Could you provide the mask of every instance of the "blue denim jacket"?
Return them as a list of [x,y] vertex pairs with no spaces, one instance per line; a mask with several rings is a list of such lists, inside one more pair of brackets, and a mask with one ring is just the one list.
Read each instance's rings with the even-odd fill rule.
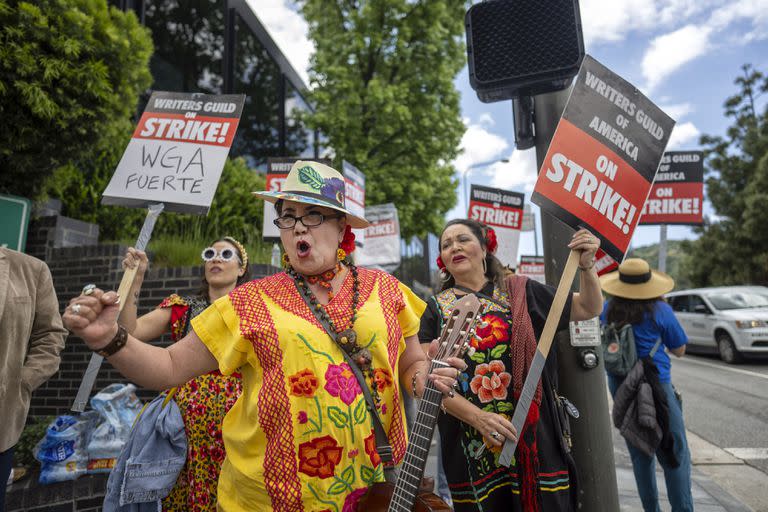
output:
[[103,509],[104,512],[144,512],[161,510],[161,499],[167,496],[175,483],[186,459],[187,443],[183,419],[176,403],[173,399],[164,404],[166,396],[161,394],[148,404],[133,427],[128,440],[116,462],[108,480]]

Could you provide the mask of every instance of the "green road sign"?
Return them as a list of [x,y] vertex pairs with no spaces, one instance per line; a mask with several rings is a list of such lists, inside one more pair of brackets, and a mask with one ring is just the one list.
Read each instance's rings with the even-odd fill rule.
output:
[[0,246],[23,252],[25,248],[28,226],[32,205],[28,199],[16,196],[4,195],[0,194]]

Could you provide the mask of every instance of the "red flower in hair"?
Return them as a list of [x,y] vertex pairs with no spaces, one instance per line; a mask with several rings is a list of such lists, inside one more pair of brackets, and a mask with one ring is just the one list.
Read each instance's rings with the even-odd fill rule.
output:
[[445,270],[446,267],[441,257],[442,256],[438,256],[436,260],[436,263],[439,269],[441,270]]
[[347,224],[344,235],[343,239],[339,245],[340,248],[345,251],[348,255],[352,253],[355,249],[355,235],[352,231],[351,225]]
[[498,244],[495,232],[492,228],[488,227],[486,234],[486,244],[487,248],[490,253],[495,253],[498,246]]

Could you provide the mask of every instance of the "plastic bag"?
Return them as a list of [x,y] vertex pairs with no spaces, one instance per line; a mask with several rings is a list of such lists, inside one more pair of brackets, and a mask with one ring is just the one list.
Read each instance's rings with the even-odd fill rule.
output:
[[135,394],[136,387],[131,384],[113,384],[108,386],[91,398],[90,404],[100,417],[97,425],[91,434],[87,446],[88,461],[87,466],[88,473],[102,473],[110,471],[127,440],[132,426],[142,406]]
[[88,454],[85,447],[90,429],[93,425],[94,415],[83,415],[78,417],[67,415],[58,416],[49,426],[44,437],[39,441],[34,450],[34,457],[42,463],[39,479],[40,484],[47,484],[75,479],[87,471]]

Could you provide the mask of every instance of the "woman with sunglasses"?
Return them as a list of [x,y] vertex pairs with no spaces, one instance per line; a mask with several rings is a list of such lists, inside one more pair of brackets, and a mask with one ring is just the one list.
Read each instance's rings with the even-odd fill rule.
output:
[[[219,370],[212,370],[177,387],[173,396],[182,415],[187,439],[187,459],[175,486],[162,502],[163,511],[212,511],[216,509],[218,477],[225,454],[221,431],[222,421],[241,393],[241,375],[237,372],[223,376]],[[200,291],[193,295],[170,295],[154,310],[137,318],[137,302],[148,264],[145,252],[129,248],[123,261],[123,268],[138,268],[135,280],[126,300],[126,304],[118,320],[131,335],[140,340],[154,340],[169,332],[174,343],[180,340],[190,331],[191,320],[216,300],[228,294],[238,286],[251,280],[246,251],[238,241],[231,237],[223,237],[201,252],[204,273]]]
[[[227,376],[238,370],[243,375],[243,394],[223,421],[223,439],[227,449],[218,484],[218,509],[227,512],[261,510],[351,511],[373,483],[385,480],[384,458],[399,465],[406,451],[406,431],[402,392],[422,397],[428,380],[450,401],[457,371],[467,367],[460,358],[448,358],[431,373],[417,336],[425,303],[388,273],[353,266],[346,257],[355,247],[351,228],[365,228],[368,222],[346,210],[344,177],[332,168],[314,161],[296,161],[279,192],[259,192],[254,194],[275,204],[286,271],[236,288],[193,319],[189,334],[166,350],[139,342],[116,323],[117,294],[98,290],[72,300],[64,314],[65,325],[127,377],[147,387],[164,389],[218,368]],[[437,343],[432,343],[431,356],[437,353]]]

